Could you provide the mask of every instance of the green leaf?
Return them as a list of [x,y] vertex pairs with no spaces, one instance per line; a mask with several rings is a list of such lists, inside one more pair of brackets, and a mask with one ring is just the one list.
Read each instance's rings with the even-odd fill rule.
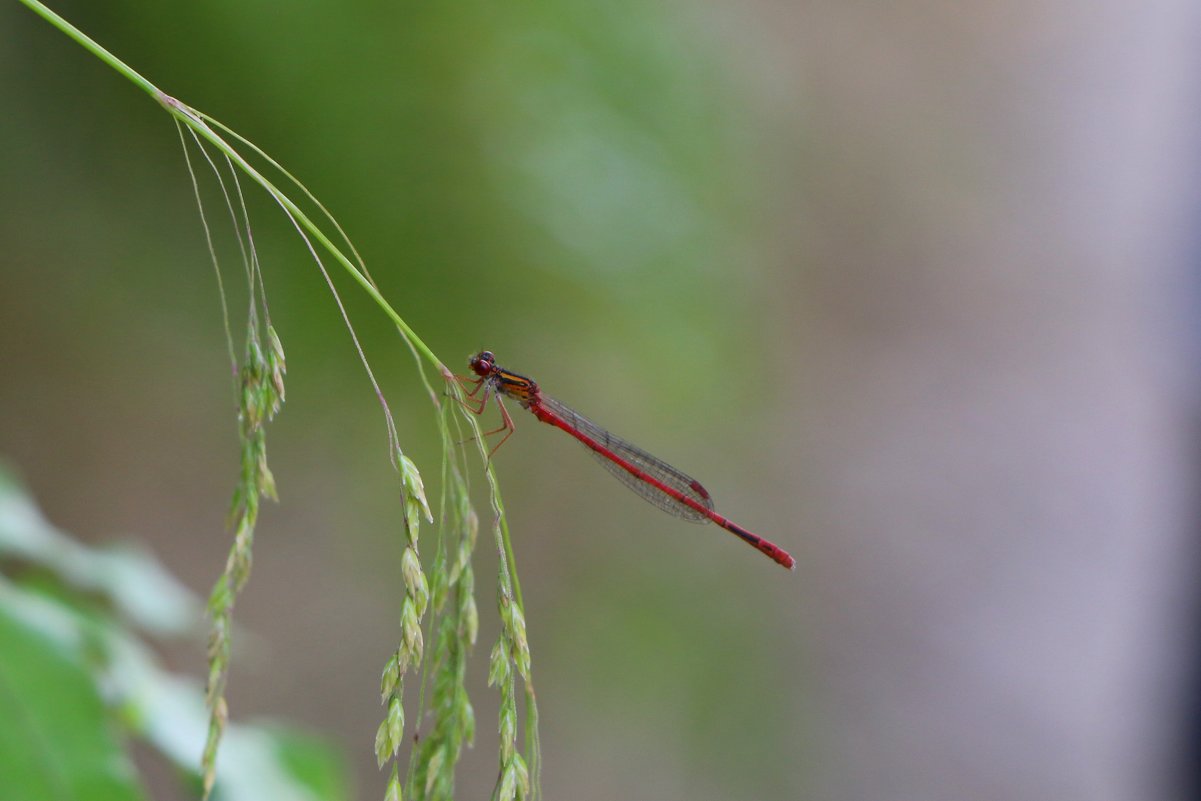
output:
[[133,544],[95,548],[79,542],[49,523],[11,471],[0,462],[0,556],[24,560],[47,569],[63,581],[78,589],[103,595],[129,619],[146,630],[159,635],[183,634],[192,629],[200,613],[200,601],[145,550]]
[[[12,584],[0,572],[0,801],[122,801],[143,798],[119,738],[112,732],[112,718],[118,715],[131,734],[167,758],[191,780],[195,778],[209,723],[202,687],[193,679],[164,672],[153,651],[125,623],[136,621],[145,629],[175,633],[182,608],[200,606],[192,596],[175,594],[176,581],[148,558],[126,549],[93,549],[52,527],[0,463],[0,555],[43,566],[63,584],[38,581]],[[259,726],[229,724],[215,792],[222,801],[343,801],[349,797],[343,768],[336,754],[313,738]],[[209,606],[228,605],[230,588],[221,581]],[[163,609],[150,610],[153,592],[161,592]],[[218,626],[229,625],[217,607]],[[122,582],[145,583],[137,588],[121,587]],[[113,603],[95,603],[102,596]]]
[[6,801],[119,801],[144,798],[130,761],[120,748],[105,707],[87,670],[69,657],[62,645],[13,618],[7,609],[0,607],[0,698],[0,771]]
[[323,740],[291,730],[272,726],[268,731],[274,739],[278,760],[298,783],[312,791],[314,798],[326,801],[346,801],[351,797],[346,766],[337,753]]

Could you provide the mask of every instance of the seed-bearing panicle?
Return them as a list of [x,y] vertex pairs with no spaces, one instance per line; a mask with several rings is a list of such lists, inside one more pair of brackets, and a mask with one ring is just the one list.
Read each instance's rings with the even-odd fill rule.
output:
[[[208,610],[212,623],[208,651],[209,666],[206,699],[210,712],[209,730],[202,759],[203,786],[207,798],[215,781],[216,755],[228,716],[224,695],[231,650],[232,615],[237,596],[249,579],[253,560],[253,545],[260,497],[277,499],[276,483],[267,461],[265,426],[280,410],[285,395],[284,378],[286,371],[282,345],[276,332],[270,325],[263,326],[257,315],[252,313],[248,325],[246,352],[243,363],[238,371],[239,427],[241,458],[240,476],[232,495],[229,520],[235,531],[223,574],[216,580],[208,601]],[[265,353],[260,341],[265,335],[270,345]]]
[[431,730],[424,734],[412,757],[408,795],[420,801],[453,801],[455,786],[455,770],[464,746],[474,741],[475,715],[466,690],[467,661],[478,630],[478,615],[473,595],[475,579],[470,560],[479,523],[470,504],[462,473],[452,464],[448,474],[449,514],[443,541],[435,558],[431,583],[431,606],[434,610],[428,669],[432,673]]

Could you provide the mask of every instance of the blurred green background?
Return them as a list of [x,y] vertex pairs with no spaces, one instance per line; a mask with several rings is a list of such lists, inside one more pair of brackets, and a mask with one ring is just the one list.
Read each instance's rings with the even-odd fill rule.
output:
[[[1160,706],[1142,702],[1171,654],[1137,634],[1170,617],[1184,539],[1178,430],[1185,406],[1169,354],[1185,347],[1166,319],[1189,245],[1178,224],[1191,192],[1179,173],[1185,44],[1167,7],[1113,47],[1121,12],[1082,32],[1072,14],[998,4],[884,9],[869,4],[495,3],[151,3],[129,0],[53,7],[163,89],[247,135],[303,180],[343,223],[391,304],[453,369],[482,347],[605,425],[702,479],[726,515],[794,552],[801,566],[790,576],[715,527],[695,528],[655,512],[601,472],[574,444],[526,415],[497,459],[526,599],[549,798],[1149,798],[1150,766],[1173,752]],[[199,592],[218,575],[229,540],[222,523],[238,464],[235,416],[215,283],[174,126],[154,103],[17,3],[0,7],[0,233],[1,453],[19,468],[53,521],[92,540],[141,539]],[[236,610],[244,631],[228,688],[233,717],[289,719],[330,737],[346,752],[359,799],[383,795],[372,752],[379,673],[398,635],[400,512],[381,413],[326,287],[285,218],[248,190],[272,316],[288,355],[288,401],[267,440],[282,502],[261,515],[253,577]],[[334,277],[396,416],[403,445],[436,493],[436,428],[410,357],[380,311],[339,274]],[[476,582],[483,626],[472,678],[480,737],[462,765],[461,798],[485,797],[495,780],[495,695],[483,686],[494,621],[494,552],[482,536]],[[236,249],[217,206],[208,207],[229,277],[237,277]],[[203,671],[201,645],[167,654],[173,668]],[[175,783],[150,771],[154,798],[175,798]],[[1115,702],[1139,724],[1091,715]]]

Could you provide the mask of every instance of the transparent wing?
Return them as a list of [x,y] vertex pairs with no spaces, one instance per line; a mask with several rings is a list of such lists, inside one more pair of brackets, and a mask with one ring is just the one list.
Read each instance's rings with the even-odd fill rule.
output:
[[[699,482],[643,450],[614,435],[564,404],[542,394],[540,402],[573,429],[665,485],[694,500],[709,510],[714,509],[710,495]],[[706,516],[656,487],[642,480],[600,452],[582,443],[600,464],[626,486],[661,510],[691,522],[709,522]]]

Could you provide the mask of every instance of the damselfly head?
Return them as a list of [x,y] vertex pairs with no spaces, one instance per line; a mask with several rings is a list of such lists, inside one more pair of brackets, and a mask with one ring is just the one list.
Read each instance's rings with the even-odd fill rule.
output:
[[495,359],[494,354],[490,351],[483,351],[469,359],[469,367],[475,374],[481,377],[485,377],[491,374],[495,368]]

